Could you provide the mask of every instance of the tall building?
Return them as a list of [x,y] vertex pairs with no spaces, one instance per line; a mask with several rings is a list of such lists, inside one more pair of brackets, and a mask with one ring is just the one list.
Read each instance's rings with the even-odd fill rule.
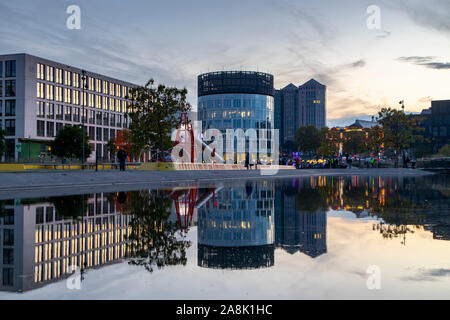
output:
[[0,55],[0,127],[6,131],[6,142],[7,148],[5,157],[7,161],[15,161],[38,160],[47,153],[49,144],[61,128],[68,125],[80,125],[84,121],[85,129],[89,136],[89,142],[93,147],[91,158],[95,158],[95,153],[101,158],[106,158],[108,154],[107,143],[110,139],[115,137],[117,132],[128,127],[129,123],[125,114],[128,103],[125,99],[128,89],[137,85],[92,72],[85,71],[86,85],[83,89],[82,69],[27,54],[11,54],[9,55]]
[[274,122],[275,128],[280,130],[280,147],[284,150],[289,151],[293,151],[296,131],[299,127],[313,125],[320,129],[326,126],[326,86],[321,84],[312,78],[311,80],[298,87],[291,83],[282,89],[275,91],[275,102],[274,111],[275,109]]
[[[245,152],[237,152],[233,154],[226,154],[225,142],[226,144],[225,134],[227,129],[243,129],[244,133],[247,129],[274,129],[274,97],[273,76],[267,73],[247,71],[222,71],[203,74],[198,76],[198,120],[201,122],[203,130],[212,129],[219,129],[224,135],[224,159],[232,159],[239,163],[245,162],[245,154],[248,150],[248,145],[246,144]],[[237,150],[235,138],[235,150]],[[267,159],[259,159],[264,162]]]
[[300,111],[301,115],[299,121],[300,126],[306,126],[313,125],[320,129],[326,126],[326,86],[321,84],[312,78],[311,80],[299,87],[299,97]]
[[276,128],[280,130],[280,146],[283,148],[289,148],[288,144],[295,141],[295,135],[296,131],[299,126],[299,116],[301,115],[299,105],[299,91],[297,87],[291,83],[291,84],[280,90],[276,90],[275,97],[276,100],[275,105],[275,111],[276,113],[275,118]]

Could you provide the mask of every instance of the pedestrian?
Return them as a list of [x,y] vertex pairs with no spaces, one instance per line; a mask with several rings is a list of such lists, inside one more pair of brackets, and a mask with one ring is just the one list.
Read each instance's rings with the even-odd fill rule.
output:
[[246,169],[249,170],[249,160],[250,162],[249,157],[249,153],[246,153],[245,164]]
[[120,171],[125,171],[125,167],[126,167],[125,163],[128,155],[126,151],[122,149],[120,149],[117,154],[117,157],[119,161],[120,165]]

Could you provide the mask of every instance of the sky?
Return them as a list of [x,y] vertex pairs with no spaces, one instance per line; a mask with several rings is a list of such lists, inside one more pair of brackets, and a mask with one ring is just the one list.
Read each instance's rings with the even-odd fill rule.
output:
[[[349,125],[356,119],[369,119],[383,106],[399,107],[399,100],[405,100],[407,112],[417,112],[430,107],[430,100],[450,99],[450,1],[446,0],[370,0],[227,0],[168,0],[164,1],[144,0],[16,0],[12,1],[0,0],[0,54],[17,53],[28,53],[142,85],[150,78],[170,86],[185,87],[189,90],[188,98],[195,111],[197,103],[197,75],[206,72],[222,70],[247,70],[273,73],[276,89],[282,88],[290,83],[300,85],[313,78],[327,86],[327,126]],[[81,11],[81,28],[73,30],[67,28],[66,22],[70,15],[65,11],[69,5],[78,5]],[[366,21],[373,21],[373,14],[367,11],[372,4],[380,8],[379,28],[369,28]]]

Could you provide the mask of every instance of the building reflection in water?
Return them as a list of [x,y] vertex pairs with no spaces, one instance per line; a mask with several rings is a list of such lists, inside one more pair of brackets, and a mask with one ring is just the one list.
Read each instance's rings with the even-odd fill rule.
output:
[[231,187],[222,185],[208,188],[179,188],[172,190],[146,190],[108,194],[96,194],[38,199],[20,199],[0,201],[0,290],[24,291],[39,287],[70,275],[70,266],[75,265],[87,269],[122,261],[144,266],[151,271],[153,265],[161,266],[186,264],[186,249],[191,243],[185,239],[188,229],[197,224],[198,240],[198,263],[199,267],[227,269],[251,269],[272,267],[275,262],[275,249],[278,248],[292,254],[301,253],[313,258],[319,257],[327,252],[327,214],[328,210],[351,212],[358,218],[370,217],[373,221],[373,230],[385,238],[401,238],[404,245],[408,234],[419,228],[430,231],[436,240],[450,240],[450,178],[444,175],[423,177],[388,178],[374,177],[312,177],[281,181],[257,181],[238,184]]
[[227,269],[253,269],[274,266],[274,182],[264,182],[260,183],[248,182],[244,185],[239,185],[231,187],[225,187],[215,193],[198,211],[198,265],[201,267]]
[[[39,200],[11,200],[2,202],[0,222],[1,276],[0,289],[10,291],[24,291],[39,287],[52,281],[71,274],[70,266],[75,265],[85,268],[92,268],[119,261],[127,255],[127,236],[130,230],[129,224],[131,216],[123,215],[116,210],[115,203],[110,201],[102,194],[68,197],[62,197]],[[66,211],[63,216],[60,207],[65,208]],[[69,216],[65,213],[73,214],[75,216]]]

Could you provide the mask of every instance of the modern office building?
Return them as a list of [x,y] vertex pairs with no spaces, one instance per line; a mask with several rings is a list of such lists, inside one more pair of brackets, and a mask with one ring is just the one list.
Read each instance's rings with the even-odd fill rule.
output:
[[280,147],[286,151],[293,151],[294,147],[295,137],[296,132],[299,127],[312,125],[320,129],[326,126],[326,86],[321,84],[312,78],[311,80],[298,87],[291,83],[282,89],[275,91],[275,104],[274,108],[275,112],[274,118],[275,128],[280,130]]
[[[244,152],[231,154],[226,154],[226,140],[225,134],[227,129],[243,129],[244,133],[247,129],[274,129],[274,84],[273,76],[267,73],[246,71],[222,71],[203,74],[198,76],[198,119],[201,123],[203,130],[212,129],[218,129],[224,134],[224,160],[232,159],[236,162],[241,163],[245,161],[245,154],[248,150],[248,143]],[[270,141],[267,148],[270,150]],[[237,149],[235,140],[235,151]],[[261,161],[267,160],[260,158]],[[251,159],[253,162],[257,159]]]
[[[27,54],[11,54],[9,55],[0,55],[0,127],[6,131],[6,142],[7,148],[5,157],[7,161],[37,161],[47,153],[49,142],[53,140],[60,128],[69,125],[81,125],[83,121],[93,149],[91,160],[96,154],[101,158],[108,157],[107,143],[116,133],[129,125],[126,114],[128,103],[125,99],[128,89],[137,85],[53,61]],[[85,85],[83,88],[83,76],[85,76]]]
[[249,183],[245,185],[225,188],[216,194],[214,198],[210,198],[198,211],[198,265],[207,268],[234,269],[250,269],[270,267],[274,265],[274,188],[273,183],[266,182],[262,183]]
[[326,126],[326,86],[321,84],[315,80],[312,79],[307,82],[299,87],[299,101],[301,113],[300,119],[300,126],[304,126],[313,125],[320,129]]
[[68,197],[55,197],[42,200],[21,202],[19,198],[0,202],[0,252],[1,256],[0,265],[0,291],[11,291],[22,292],[40,287],[58,280],[66,278],[74,272],[73,266],[84,266],[85,270],[121,261],[128,256],[128,237],[131,231],[130,222],[133,216],[120,214],[114,202],[109,201],[106,194],[92,194],[83,196],[86,201],[85,210],[82,206],[77,217],[68,217],[63,215],[74,208],[63,207],[63,212],[59,211],[58,204],[63,204]]
[[439,149],[448,144],[450,144],[450,100],[442,100],[438,101],[432,101],[431,109],[423,110],[420,117],[426,118],[421,125],[425,128],[424,134],[427,138],[431,140],[432,147],[432,151],[435,153],[439,151]]

